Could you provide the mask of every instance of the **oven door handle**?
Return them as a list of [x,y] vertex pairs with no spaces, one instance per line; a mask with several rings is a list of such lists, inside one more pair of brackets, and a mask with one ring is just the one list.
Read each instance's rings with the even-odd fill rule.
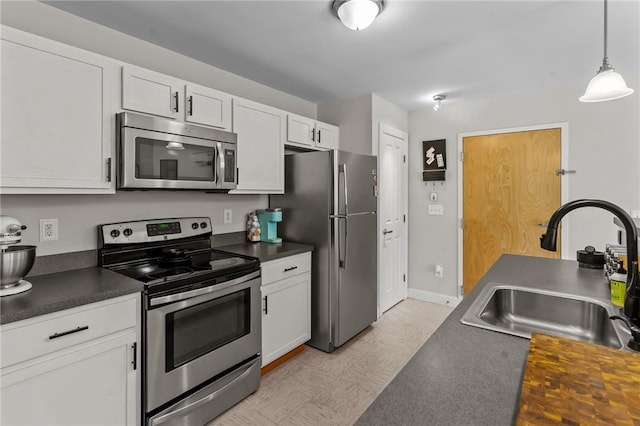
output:
[[252,367],[261,359],[260,357],[246,366],[243,372],[219,389],[193,402],[154,418],[151,418],[149,422],[149,426],[156,426],[168,422],[184,420],[188,415],[189,413],[194,411],[201,406],[209,403],[221,394],[231,387],[245,379],[252,371]]
[[230,281],[225,282],[206,287],[175,294],[150,299],[150,306],[156,306],[164,304],[183,300],[214,292],[218,292],[230,287],[250,280],[261,276],[259,270]]

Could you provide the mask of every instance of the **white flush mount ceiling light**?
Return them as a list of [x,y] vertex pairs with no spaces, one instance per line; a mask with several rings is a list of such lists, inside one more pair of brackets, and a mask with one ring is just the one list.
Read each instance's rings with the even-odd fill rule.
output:
[[347,28],[357,31],[367,28],[375,19],[382,10],[384,6],[384,0],[334,0],[331,7],[333,12]]
[[604,53],[603,62],[598,72],[589,83],[584,95],[578,99],[582,102],[598,102],[618,99],[632,94],[634,89],[628,88],[623,78],[610,64],[607,55],[607,0],[604,0]]
[[436,102],[433,108],[434,111],[438,111],[439,110],[441,106],[441,102],[445,99],[446,99],[446,95],[436,95],[432,98]]

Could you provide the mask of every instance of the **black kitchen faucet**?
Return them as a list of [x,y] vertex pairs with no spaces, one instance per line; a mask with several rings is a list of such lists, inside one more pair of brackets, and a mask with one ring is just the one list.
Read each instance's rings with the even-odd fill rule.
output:
[[598,207],[613,213],[622,223],[625,229],[628,270],[626,288],[626,292],[622,317],[614,316],[610,319],[622,319],[630,329],[633,337],[627,346],[635,350],[640,350],[640,280],[638,274],[638,236],[636,224],[629,214],[618,206],[610,202],[594,199],[581,199],[564,204],[553,213],[548,222],[546,233],[540,237],[540,247],[546,250],[557,251],[557,229],[562,218],[571,211],[583,207]]

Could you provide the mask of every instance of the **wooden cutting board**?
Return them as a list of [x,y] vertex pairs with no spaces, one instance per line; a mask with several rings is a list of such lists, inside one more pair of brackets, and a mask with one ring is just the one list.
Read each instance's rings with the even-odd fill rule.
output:
[[533,333],[523,381],[516,424],[520,426],[527,425],[535,426],[552,424],[565,425],[640,425],[640,354],[632,353],[606,347],[538,333]]

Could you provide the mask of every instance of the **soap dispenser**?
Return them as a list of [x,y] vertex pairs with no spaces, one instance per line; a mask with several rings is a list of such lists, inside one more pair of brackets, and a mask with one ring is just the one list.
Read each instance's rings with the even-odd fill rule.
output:
[[622,307],[624,306],[624,301],[626,292],[626,288],[627,272],[624,268],[622,259],[620,260],[616,272],[611,275],[610,280],[611,297],[611,301],[615,306]]

